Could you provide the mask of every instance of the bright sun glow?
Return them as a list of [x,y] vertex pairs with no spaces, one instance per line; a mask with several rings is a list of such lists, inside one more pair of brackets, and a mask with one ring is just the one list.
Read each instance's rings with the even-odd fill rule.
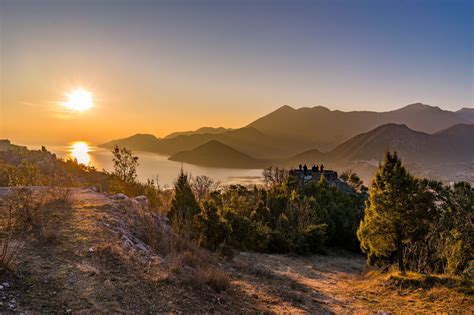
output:
[[79,88],[67,94],[67,101],[62,103],[63,105],[69,109],[77,111],[81,111],[81,112],[89,109],[93,107],[93,101],[92,94],[88,91],[81,88]]
[[72,158],[76,159],[78,163],[86,165],[89,165],[91,158],[89,154],[90,150],[91,151],[87,143],[83,142],[74,142],[70,148],[70,154]]

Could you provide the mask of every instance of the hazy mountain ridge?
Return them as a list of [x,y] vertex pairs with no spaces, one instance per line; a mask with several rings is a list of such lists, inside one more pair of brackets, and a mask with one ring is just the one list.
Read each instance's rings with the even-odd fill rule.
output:
[[258,119],[248,125],[257,129],[269,135],[289,139],[300,139],[312,148],[316,148],[322,151],[328,151],[357,134],[369,131],[379,126],[389,123],[405,124],[411,129],[430,133],[447,128],[455,124],[470,123],[468,119],[461,117],[459,113],[443,110],[439,108],[419,103],[415,103],[396,110],[385,112],[359,111],[344,112],[336,110],[332,111],[322,106],[310,108],[305,107],[296,109],[286,105],[269,114]]
[[123,147],[138,151],[141,151],[158,153],[157,147],[160,139],[153,135],[147,134],[137,134],[129,137],[113,140],[99,145],[99,147],[107,148],[111,149],[117,145]]
[[201,128],[191,131],[174,132],[164,137],[166,139],[171,139],[181,135],[203,134],[218,134],[233,130],[234,129],[229,128],[219,127],[201,127]]
[[102,147],[111,148],[117,144],[128,147],[133,150],[146,151],[169,155],[187,150],[191,150],[211,140],[216,140],[233,147],[244,153],[257,158],[273,159],[278,158],[286,158],[296,153],[314,149],[327,152],[358,134],[367,132],[379,126],[389,123],[406,124],[410,129],[430,133],[458,124],[470,124],[469,117],[473,110],[466,108],[456,112],[447,111],[436,107],[417,103],[409,105],[397,110],[386,112],[356,111],[349,112],[333,111],[321,106],[311,108],[307,107],[296,109],[286,105],[250,123],[247,127],[231,130],[223,128],[214,128],[204,127],[192,132],[174,133],[162,139],[157,138],[151,135],[136,135],[128,138],[116,140],[100,145]]
[[466,107],[456,111],[456,114],[463,119],[467,120],[471,123],[474,123],[474,108],[466,108]]

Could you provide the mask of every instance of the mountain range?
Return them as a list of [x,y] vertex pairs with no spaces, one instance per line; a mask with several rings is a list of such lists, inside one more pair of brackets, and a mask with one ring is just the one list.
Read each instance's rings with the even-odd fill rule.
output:
[[284,106],[273,112],[260,118],[248,125],[268,135],[285,139],[299,139],[309,146],[307,148],[316,148],[322,151],[327,151],[342,143],[355,135],[369,131],[381,125],[389,123],[404,124],[413,130],[431,133],[444,129],[456,124],[465,124],[474,123],[472,109],[463,109],[457,112],[446,111],[436,107],[417,103],[409,105],[397,110],[385,112],[357,111],[345,112],[336,110],[332,111],[322,106],[295,109],[289,106]]
[[424,175],[450,180],[454,175],[469,178],[474,177],[472,166],[474,162],[474,108],[464,108],[455,112],[443,110],[437,107],[417,103],[409,105],[397,110],[385,112],[355,111],[351,112],[333,111],[321,106],[296,109],[289,106],[284,106],[258,119],[242,128],[232,129],[203,127],[197,130],[171,134],[161,139],[151,135],[138,134],[124,139],[114,140],[100,146],[110,149],[116,145],[128,147],[133,150],[152,152],[169,155],[171,160],[212,167],[257,168],[273,165],[292,167],[301,163],[323,163],[335,168],[351,168],[358,173],[366,173],[369,178],[386,150],[397,151],[404,161],[414,169],[422,171]]

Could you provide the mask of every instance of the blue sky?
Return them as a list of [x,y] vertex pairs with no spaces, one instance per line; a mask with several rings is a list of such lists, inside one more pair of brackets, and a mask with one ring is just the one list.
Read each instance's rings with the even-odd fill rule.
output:
[[[145,130],[135,130],[161,135],[175,130],[196,128],[204,125],[238,127],[285,104],[297,107],[320,105],[339,110],[391,110],[417,101],[451,110],[473,106],[473,1],[467,1],[257,1],[134,1],[108,0],[22,1],[0,0],[2,101],[3,113],[13,117],[31,111],[36,118],[38,107],[45,106],[59,97],[64,91],[78,84],[93,91],[100,104],[101,112],[87,119],[95,123],[116,114],[119,121],[133,120],[130,128],[140,126]],[[23,104],[37,104],[34,111]],[[192,115],[196,120],[183,119]]]

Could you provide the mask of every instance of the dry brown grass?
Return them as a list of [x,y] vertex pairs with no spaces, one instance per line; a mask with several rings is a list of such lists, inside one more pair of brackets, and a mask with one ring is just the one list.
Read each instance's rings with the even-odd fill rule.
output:
[[195,250],[187,250],[173,255],[168,263],[170,272],[174,275],[178,277],[179,281],[184,284],[189,285],[195,289],[201,289],[207,286],[218,292],[224,291],[230,287],[230,279],[228,275],[217,267],[214,262],[209,253],[199,249]]
[[459,312],[462,310],[470,313],[474,310],[473,306],[474,300],[472,293],[472,280],[468,281],[455,277],[447,275],[425,275],[413,272],[407,272],[403,273],[396,271],[391,271],[384,273],[376,270],[372,270],[361,277],[353,280],[348,283],[352,290],[363,298],[354,305],[358,308],[367,308],[366,302],[370,302],[371,309],[383,309],[389,312],[410,312],[414,313],[419,312]]
[[224,291],[230,287],[230,281],[228,276],[226,273],[211,266],[200,266],[183,278],[183,283],[188,284],[195,288],[199,289],[205,286],[211,287],[214,291],[219,292]]
[[71,207],[70,192],[68,188],[52,188],[37,190],[25,187],[13,188],[7,196],[3,198],[0,207],[0,268],[7,270],[13,270],[18,252],[28,240],[33,239],[43,244],[50,244],[57,241],[60,233],[60,224]]
[[[169,277],[174,279],[183,284],[189,285],[195,289],[201,289],[207,286],[218,292],[225,291],[230,285],[230,280],[226,273],[218,269],[216,260],[212,254],[196,245],[194,242],[174,233],[170,227],[166,223],[166,217],[145,207],[135,204],[129,204],[126,208],[122,210],[126,217],[127,225],[134,236],[150,247],[156,254],[164,258],[165,262],[165,266],[169,273]],[[113,247],[106,250],[102,248],[99,255],[103,256],[113,264],[115,258],[120,257],[124,260],[130,259],[116,251],[112,251]]]

